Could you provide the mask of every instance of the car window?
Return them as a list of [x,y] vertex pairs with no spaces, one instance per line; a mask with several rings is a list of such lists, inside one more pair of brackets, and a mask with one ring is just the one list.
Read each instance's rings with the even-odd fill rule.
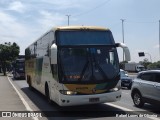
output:
[[141,75],[140,78],[141,80],[150,81],[154,81],[153,76],[153,74],[151,73],[145,73]]
[[125,71],[120,71],[121,78],[122,77],[127,77]]
[[142,73],[141,73],[137,75],[137,78],[141,79]]
[[155,76],[155,81],[160,83],[160,73],[157,73]]

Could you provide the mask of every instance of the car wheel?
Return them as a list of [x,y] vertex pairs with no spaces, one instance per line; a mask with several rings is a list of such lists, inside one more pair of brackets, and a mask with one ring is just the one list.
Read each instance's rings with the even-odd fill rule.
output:
[[133,97],[133,101],[136,107],[143,107],[144,103],[141,95],[139,92],[134,92]]

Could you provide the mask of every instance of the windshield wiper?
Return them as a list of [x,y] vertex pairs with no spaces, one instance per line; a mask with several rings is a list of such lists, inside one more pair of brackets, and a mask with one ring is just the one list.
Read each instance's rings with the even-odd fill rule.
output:
[[110,80],[109,79],[102,68],[100,66],[95,58],[95,55],[93,55],[93,59],[95,63],[95,67],[94,65],[95,69],[97,67],[98,68],[100,72],[104,79],[105,78],[106,80]]
[[[94,71],[94,69],[98,68],[98,69],[103,77],[104,79],[109,80],[107,76],[96,60],[94,55],[90,54],[89,56],[87,52],[87,58],[88,60],[84,66],[84,67],[80,75],[80,78],[77,80],[80,81],[82,80],[84,75],[86,71],[89,66],[90,61],[91,63],[91,79],[95,80],[96,78],[93,71]],[[89,50],[90,52],[90,49]]]
[[80,75],[80,79],[79,77],[78,81],[81,81],[89,65],[89,61],[87,61],[86,64],[85,64],[83,69]]
[[90,59],[87,51],[87,60],[86,64],[85,64],[83,69],[80,75],[80,79],[79,77],[78,81],[81,81],[86,71],[89,66],[89,63]]

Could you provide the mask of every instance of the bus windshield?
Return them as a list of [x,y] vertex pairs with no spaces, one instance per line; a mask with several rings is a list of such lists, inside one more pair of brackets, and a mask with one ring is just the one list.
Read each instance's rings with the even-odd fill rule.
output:
[[118,75],[119,73],[119,64],[118,58],[117,51],[114,45],[114,41],[112,35],[110,31],[100,31],[86,30],[82,30],[80,31],[58,31],[57,34],[57,45],[61,47],[58,48],[59,53],[58,51],[59,73],[59,78],[60,82],[65,83],[99,83],[108,81],[112,79]]
[[17,59],[14,64],[14,67],[17,69],[24,69],[25,65],[25,60],[23,59],[24,60],[18,59]]
[[86,82],[93,83],[105,82],[109,80],[114,78],[118,73],[119,72],[118,58],[116,50],[114,47],[96,47],[92,48],[85,47],[81,48],[61,48],[59,52],[60,68],[59,66],[61,73],[60,78],[61,82],[65,83],[69,83],[73,82],[73,83],[77,82],[84,83]]
[[16,67],[19,68],[24,68],[25,65],[24,62],[17,62]]

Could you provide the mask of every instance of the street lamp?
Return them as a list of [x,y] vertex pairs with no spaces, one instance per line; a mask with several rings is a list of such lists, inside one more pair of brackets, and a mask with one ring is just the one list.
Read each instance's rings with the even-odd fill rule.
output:
[[[1,66],[1,57],[0,60],[0,73],[2,73]],[[0,49],[0,56],[1,54],[1,47]]]
[[[124,20],[126,19],[121,19],[122,23],[122,32],[123,42],[124,44]],[[123,52],[123,62],[124,60],[124,50]]]
[[159,59],[160,57],[160,19],[159,21]]
[[66,15],[68,18],[68,27],[69,25],[69,20],[71,15]]
[[149,55],[150,56],[150,60],[152,64],[152,61],[151,54],[147,53],[143,53]]
[[152,61],[151,54],[142,52],[137,53],[139,54],[139,57],[142,57],[146,55],[146,54],[150,56],[150,60],[152,64]]

